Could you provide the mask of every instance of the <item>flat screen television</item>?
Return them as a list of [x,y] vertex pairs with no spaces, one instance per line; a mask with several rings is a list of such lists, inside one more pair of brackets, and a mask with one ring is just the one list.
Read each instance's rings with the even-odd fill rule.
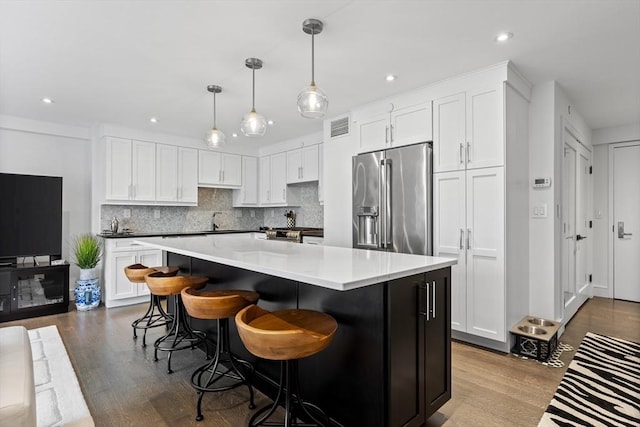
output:
[[38,176],[0,173],[0,259],[49,255],[60,255],[62,243],[62,177]]

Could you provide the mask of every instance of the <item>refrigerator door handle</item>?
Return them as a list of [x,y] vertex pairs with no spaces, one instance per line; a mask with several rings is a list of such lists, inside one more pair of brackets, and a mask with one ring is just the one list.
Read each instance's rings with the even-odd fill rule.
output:
[[385,248],[389,249],[391,246],[391,242],[393,238],[392,233],[392,227],[391,223],[392,219],[391,206],[392,201],[391,198],[392,197],[391,188],[392,164],[391,159],[383,159],[383,166],[385,178],[384,184],[385,190],[384,207],[385,211],[384,215],[385,229]]
[[379,186],[378,184],[380,207],[380,215],[378,219],[378,229],[379,240],[378,247],[382,249],[386,249],[386,219],[385,221],[386,213],[386,203],[385,184],[386,180],[385,159],[380,160],[379,175]]

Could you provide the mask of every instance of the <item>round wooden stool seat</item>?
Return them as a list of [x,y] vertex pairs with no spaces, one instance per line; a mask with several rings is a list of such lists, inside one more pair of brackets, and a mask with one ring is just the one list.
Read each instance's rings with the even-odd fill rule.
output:
[[262,358],[272,360],[288,360],[304,358],[320,352],[329,345],[337,328],[337,323],[334,318],[322,312],[300,309],[283,310],[274,312],[267,311],[255,305],[245,308],[236,315],[236,322],[239,334],[244,344],[251,353]]
[[198,289],[205,286],[209,279],[207,276],[184,276],[170,275],[161,271],[154,271],[146,275],[145,278],[146,283],[152,293],[156,295],[168,296],[178,294],[185,288],[189,287]]
[[183,302],[188,314],[192,317],[202,319],[219,319],[233,317],[242,309],[249,305],[258,303],[259,295],[257,292],[242,290],[213,290],[203,291],[190,287],[182,289],[181,293]]
[[[147,329],[169,325],[173,318],[171,315],[167,314],[162,306],[159,296],[151,294],[147,311],[143,316],[135,320],[131,325],[133,329],[133,338],[137,340],[137,329],[144,329],[142,347],[146,347],[146,335]],[[124,272],[128,280],[133,283],[145,283],[145,275],[158,271],[168,276],[174,276],[179,272],[179,267],[164,266],[148,267],[137,263],[128,266],[124,268]]]
[[130,282],[135,283],[145,283],[145,276],[158,270],[168,276],[175,276],[180,269],[177,267],[165,266],[147,267],[143,265],[138,263],[125,267],[124,272]]
[[259,296],[257,292],[242,290],[201,290],[190,287],[181,290],[181,298],[187,313],[193,318],[217,321],[215,350],[210,362],[196,369],[193,373],[191,379],[191,384],[198,394],[196,420],[201,421],[204,417],[201,409],[204,392],[223,392],[246,384],[249,390],[249,409],[255,408],[252,381],[255,372],[252,364],[239,358],[231,352],[229,334],[229,319],[234,317],[239,311],[248,306],[257,303]]

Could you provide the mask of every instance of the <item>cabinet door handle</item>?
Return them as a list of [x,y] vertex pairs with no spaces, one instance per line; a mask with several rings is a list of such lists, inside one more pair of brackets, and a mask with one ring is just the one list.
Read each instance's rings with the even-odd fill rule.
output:
[[435,319],[436,317],[436,283],[434,280],[432,283],[432,299],[431,303],[433,308],[432,313],[432,318]]
[[466,149],[467,163],[469,163],[471,162],[470,151],[470,144],[468,141],[466,144]]
[[460,164],[464,164],[464,144],[462,143],[460,143],[459,148],[459,162]]
[[471,230],[469,229],[467,229],[467,240],[466,242],[467,250],[470,250],[471,248]]
[[392,125],[390,125],[390,139],[393,144],[394,138],[394,126]]
[[389,127],[387,126],[385,126],[385,143],[389,144]]
[[462,250],[464,249],[463,243],[463,239],[464,231],[461,227],[460,229],[459,244],[459,249]]

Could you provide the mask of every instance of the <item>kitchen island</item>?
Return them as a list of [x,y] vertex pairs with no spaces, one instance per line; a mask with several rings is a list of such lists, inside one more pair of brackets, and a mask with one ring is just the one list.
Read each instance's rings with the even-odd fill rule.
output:
[[[178,266],[183,274],[203,274],[209,276],[212,288],[249,289],[260,293],[259,305],[268,310],[303,308],[325,312],[333,316],[339,325],[333,341],[323,352],[300,361],[301,392],[304,398],[321,406],[339,426],[387,426],[420,425],[451,397],[450,341],[450,268],[456,261],[452,259],[255,239],[248,233],[175,238],[149,238],[135,240],[138,244],[167,251],[167,264]],[[256,386],[268,395],[274,397],[280,366],[275,362],[257,359],[245,350],[236,333],[232,331],[231,346],[233,352],[255,364],[257,373]],[[215,334],[214,323],[194,320],[193,326]]]

